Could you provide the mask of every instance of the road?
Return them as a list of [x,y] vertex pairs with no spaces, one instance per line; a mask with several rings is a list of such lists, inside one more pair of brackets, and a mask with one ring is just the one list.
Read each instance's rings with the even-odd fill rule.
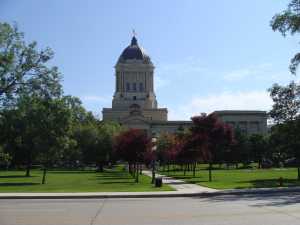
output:
[[27,200],[0,200],[0,225],[17,225],[21,224],[28,225],[87,225],[91,224],[112,225],[199,225],[203,224],[208,225],[241,225],[252,225],[256,224],[261,225],[295,225],[300,224],[300,193],[286,193],[282,194],[258,195],[259,194],[243,196],[237,195],[202,198],[193,197],[189,198],[156,198],[134,199],[93,199]]

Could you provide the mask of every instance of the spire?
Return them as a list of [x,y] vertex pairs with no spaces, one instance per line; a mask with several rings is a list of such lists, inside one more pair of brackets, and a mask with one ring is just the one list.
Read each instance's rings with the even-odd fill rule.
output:
[[136,36],[136,33],[134,29],[133,30],[133,36],[131,42],[131,46],[136,45],[137,46],[138,45],[137,40],[135,36]]

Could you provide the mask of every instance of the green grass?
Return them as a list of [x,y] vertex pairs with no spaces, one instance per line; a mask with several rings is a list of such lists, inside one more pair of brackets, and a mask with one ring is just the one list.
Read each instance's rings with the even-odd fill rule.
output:
[[122,167],[118,167],[110,170],[105,170],[104,172],[86,171],[74,171],[62,170],[48,171],[47,176],[47,183],[43,185],[41,184],[42,176],[42,170],[32,170],[31,177],[24,177],[25,171],[0,171],[0,192],[119,192],[156,191],[169,191],[174,189],[164,184],[162,188],[155,188],[151,183],[151,178],[144,175],[140,175],[139,183],[136,183],[130,174],[122,169]]
[[208,182],[208,170],[201,169],[196,172],[196,176],[194,178],[191,171],[186,173],[186,177],[182,171],[161,172],[167,175],[179,179],[183,180],[189,183],[199,184],[200,185],[217,189],[233,189],[254,188],[258,188],[279,187],[279,177],[283,178],[283,187],[296,186],[300,186],[300,181],[297,180],[297,168],[282,168],[280,169],[217,169],[212,171],[212,182]]

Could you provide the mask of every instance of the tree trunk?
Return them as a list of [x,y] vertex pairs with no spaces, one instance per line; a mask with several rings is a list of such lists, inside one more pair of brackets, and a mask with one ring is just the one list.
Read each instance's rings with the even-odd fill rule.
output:
[[26,177],[30,177],[30,172],[32,160],[31,159],[31,152],[28,152],[27,160],[26,165]]
[[27,163],[26,168],[26,177],[30,177],[30,175],[31,163]]
[[262,165],[261,167],[262,161],[263,160],[259,159],[258,164],[258,168],[261,169]]
[[103,167],[103,163],[101,161],[99,164],[98,162],[97,168],[98,166],[97,171],[98,172],[103,172],[104,171]]
[[140,175],[142,175],[142,173],[143,165],[141,163],[139,167]]
[[43,172],[42,184],[45,184],[46,182],[46,175],[47,169],[48,168],[44,167]]
[[135,180],[137,184],[139,181],[139,164],[137,164],[135,165],[136,169],[136,174],[135,172],[136,175]]
[[209,182],[213,181],[212,180],[212,163],[209,163]]
[[298,167],[298,180],[300,180],[300,167]]
[[185,164],[184,169],[184,177],[186,174],[187,164],[186,166]]
[[195,177],[196,167],[196,161],[193,166],[193,177]]
[[132,165],[133,164],[129,163],[129,173],[132,175],[133,174],[132,169]]
[[151,183],[154,184],[155,180],[155,163],[153,163],[152,168],[152,179]]
[[133,166],[133,177],[136,178],[136,163],[134,163]]

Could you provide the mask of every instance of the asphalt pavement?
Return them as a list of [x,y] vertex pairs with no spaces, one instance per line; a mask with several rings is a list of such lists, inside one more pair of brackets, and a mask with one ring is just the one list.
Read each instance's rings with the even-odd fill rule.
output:
[[246,225],[250,224],[267,225],[300,225],[300,192],[289,192],[287,193],[254,194],[244,195],[237,194],[227,195],[221,195],[204,198],[197,197],[181,198],[163,198],[97,199],[0,199],[0,225],[17,225],[21,224],[28,225],[82,225],[86,224],[111,225],[209,225],[236,225],[241,224]]

